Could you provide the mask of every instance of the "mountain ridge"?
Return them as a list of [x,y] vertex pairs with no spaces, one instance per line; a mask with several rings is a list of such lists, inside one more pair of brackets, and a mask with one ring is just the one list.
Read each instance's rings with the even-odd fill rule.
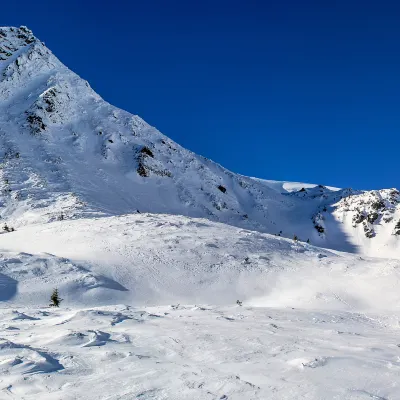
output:
[[[315,245],[345,251],[374,255],[398,257],[400,225],[399,197],[396,189],[385,189],[378,191],[357,191],[305,184],[283,183],[281,192],[276,182],[247,177],[232,172],[218,164],[183,148],[138,117],[109,104],[93,91],[88,83],[62,64],[44,44],[26,27],[14,28],[0,28],[0,181],[0,215],[4,223],[14,227],[57,220],[119,215],[142,212],[174,214],[208,219],[244,228],[292,238],[296,236],[305,241],[309,239]],[[373,209],[376,202],[382,205],[377,209]],[[283,189],[286,184],[294,190]]]

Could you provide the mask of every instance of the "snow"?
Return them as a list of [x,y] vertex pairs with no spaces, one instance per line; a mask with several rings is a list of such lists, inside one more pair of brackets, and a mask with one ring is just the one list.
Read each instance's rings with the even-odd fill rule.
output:
[[232,400],[253,399],[291,400],[298,399],[395,399],[399,396],[398,378],[400,365],[398,327],[380,316],[343,312],[242,307],[184,306],[143,308],[117,306],[83,309],[44,309],[26,310],[27,315],[34,319],[13,319],[14,312],[1,310],[3,330],[0,346],[1,398],[48,399],[211,399],[228,399]]
[[[149,305],[168,304],[172,302],[189,303],[233,304],[238,298],[249,304],[267,306],[324,308],[353,310],[394,309],[400,305],[400,293],[397,289],[400,273],[400,260],[371,258],[325,250],[305,243],[217,223],[208,220],[168,215],[136,214],[126,216],[57,222],[20,228],[16,232],[0,234],[1,263],[2,273],[18,282],[14,295],[7,299],[9,303],[43,305],[43,292],[49,287],[59,287],[65,299],[65,304],[69,306],[111,304]],[[380,296],[383,290],[386,296]]]
[[[256,178],[255,177],[251,179],[253,179],[262,182],[269,187],[281,193],[289,193],[298,191],[303,188],[310,189],[314,188],[319,185],[314,184],[299,182],[278,181],[274,180],[268,180]],[[342,189],[330,186],[326,186],[326,188],[332,191],[338,191]]]
[[[0,310],[2,329],[0,344],[0,390],[10,398],[87,399],[365,399],[371,398],[394,399],[399,395],[400,350],[398,337],[400,317],[400,260],[370,258],[318,248],[308,244],[201,219],[169,215],[137,214],[124,216],[59,222],[23,227],[14,232],[0,235],[0,281],[3,306]],[[63,301],[60,309],[46,307],[53,287],[58,287]],[[242,307],[235,305],[239,298],[243,303]]]
[[[179,146],[140,118],[108,104],[90,88],[89,84],[64,66],[27,28],[0,28],[0,216],[7,227],[0,234],[0,399],[189,399],[232,400],[369,399],[392,400],[400,398],[398,383],[400,364],[400,195],[397,190],[359,191],[297,182],[272,181],[241,176]],[[58,310],[48,305],[52,290],[57,287],[63,300]],[[250,141],[243,151],[252,151]]]

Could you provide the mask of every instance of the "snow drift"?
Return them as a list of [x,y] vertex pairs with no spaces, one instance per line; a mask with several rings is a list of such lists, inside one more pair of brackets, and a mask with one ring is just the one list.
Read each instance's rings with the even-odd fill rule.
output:
[[268,306],[341,309],[350,310],[397,309],[400,303],[400,292],[397,288],[400,275],[400,262],[396,260],[370,258],[324,250],[305,243],[242,229],[202,219],[195,219],[179,216],[139,214],[135,215],[59,222],[22,228],[15,232],[0,235],[0,247],[3,251],[0,260],[0,283],[8,289],[1,294],[9,304],[34,304],[41,307],[48,298],[44,295],[56,286],[63,294],[65,305],[105,305],[110,304],[151,305],[177,303],[233,305],[238,299],[255,306]]

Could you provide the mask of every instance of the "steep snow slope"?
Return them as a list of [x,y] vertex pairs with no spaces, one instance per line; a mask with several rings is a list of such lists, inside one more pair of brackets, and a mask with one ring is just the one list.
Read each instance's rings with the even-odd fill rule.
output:
[[[16,28],[0,28],[0,216],[10,226],[17,228],[24,225],[64,219],[72,219],[97,216],[112,216],[137,212],[164,213],[206,218],[244,228],[276,234],[293,239],[295,235],[316,245],[343,251],[358,252],[375,256],[400,257],[400,228],[399,197],[386,191],[365,192],[296,183],[268,181],[236,175],[215,163],[182,148],[138,117],[112,106],[99,97],[87,83],[67,68],[26,27]],[[376,198],[382,198],[385,206],[377,210],[378,218],[371,216]],[[352,223],[355,213],[362,215],[362,223]],[[252,151],[250,146],[242,151]]]
[[[31,222],[68,218],[91,215],[111,215],[141,211],[163,212],[205,217],[237,224],[242,223],[261,227],[270,222],[267,209],[268,202],[281,201],[280,196],[247,178],[235,175],[216,164],[182,148],[137,117],[111,106],[94,93],[88,84],[68,69],[40,42],[25,28],[3,28],[0,34],[4,57],[0,87],[0,131],[3,152],[2,177],[3,201],[2,216],[15,225]],[[264,191],[270,192],[263,202]]]

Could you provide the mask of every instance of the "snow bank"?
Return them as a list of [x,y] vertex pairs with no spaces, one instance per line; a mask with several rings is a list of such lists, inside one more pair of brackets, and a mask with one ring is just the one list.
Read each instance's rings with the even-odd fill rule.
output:
[[67,305],[103,305],[121,303],[136,305],[155,305],[176,302],[185,303],[234,304],[238,299],[255,306],[266,306],[343,309],[350,310],[395,309],[400,306],[400,292],[397,286],[400,261],[368,258],[325,250],[300,242],[211,222],[207,220],[165,215],[137,214],[118,217],[56,222],[50,224],[29,226],[0,236],[2,282],[9,292],[7,300],[16,304],[46,305],[52,287],[59,287]]

